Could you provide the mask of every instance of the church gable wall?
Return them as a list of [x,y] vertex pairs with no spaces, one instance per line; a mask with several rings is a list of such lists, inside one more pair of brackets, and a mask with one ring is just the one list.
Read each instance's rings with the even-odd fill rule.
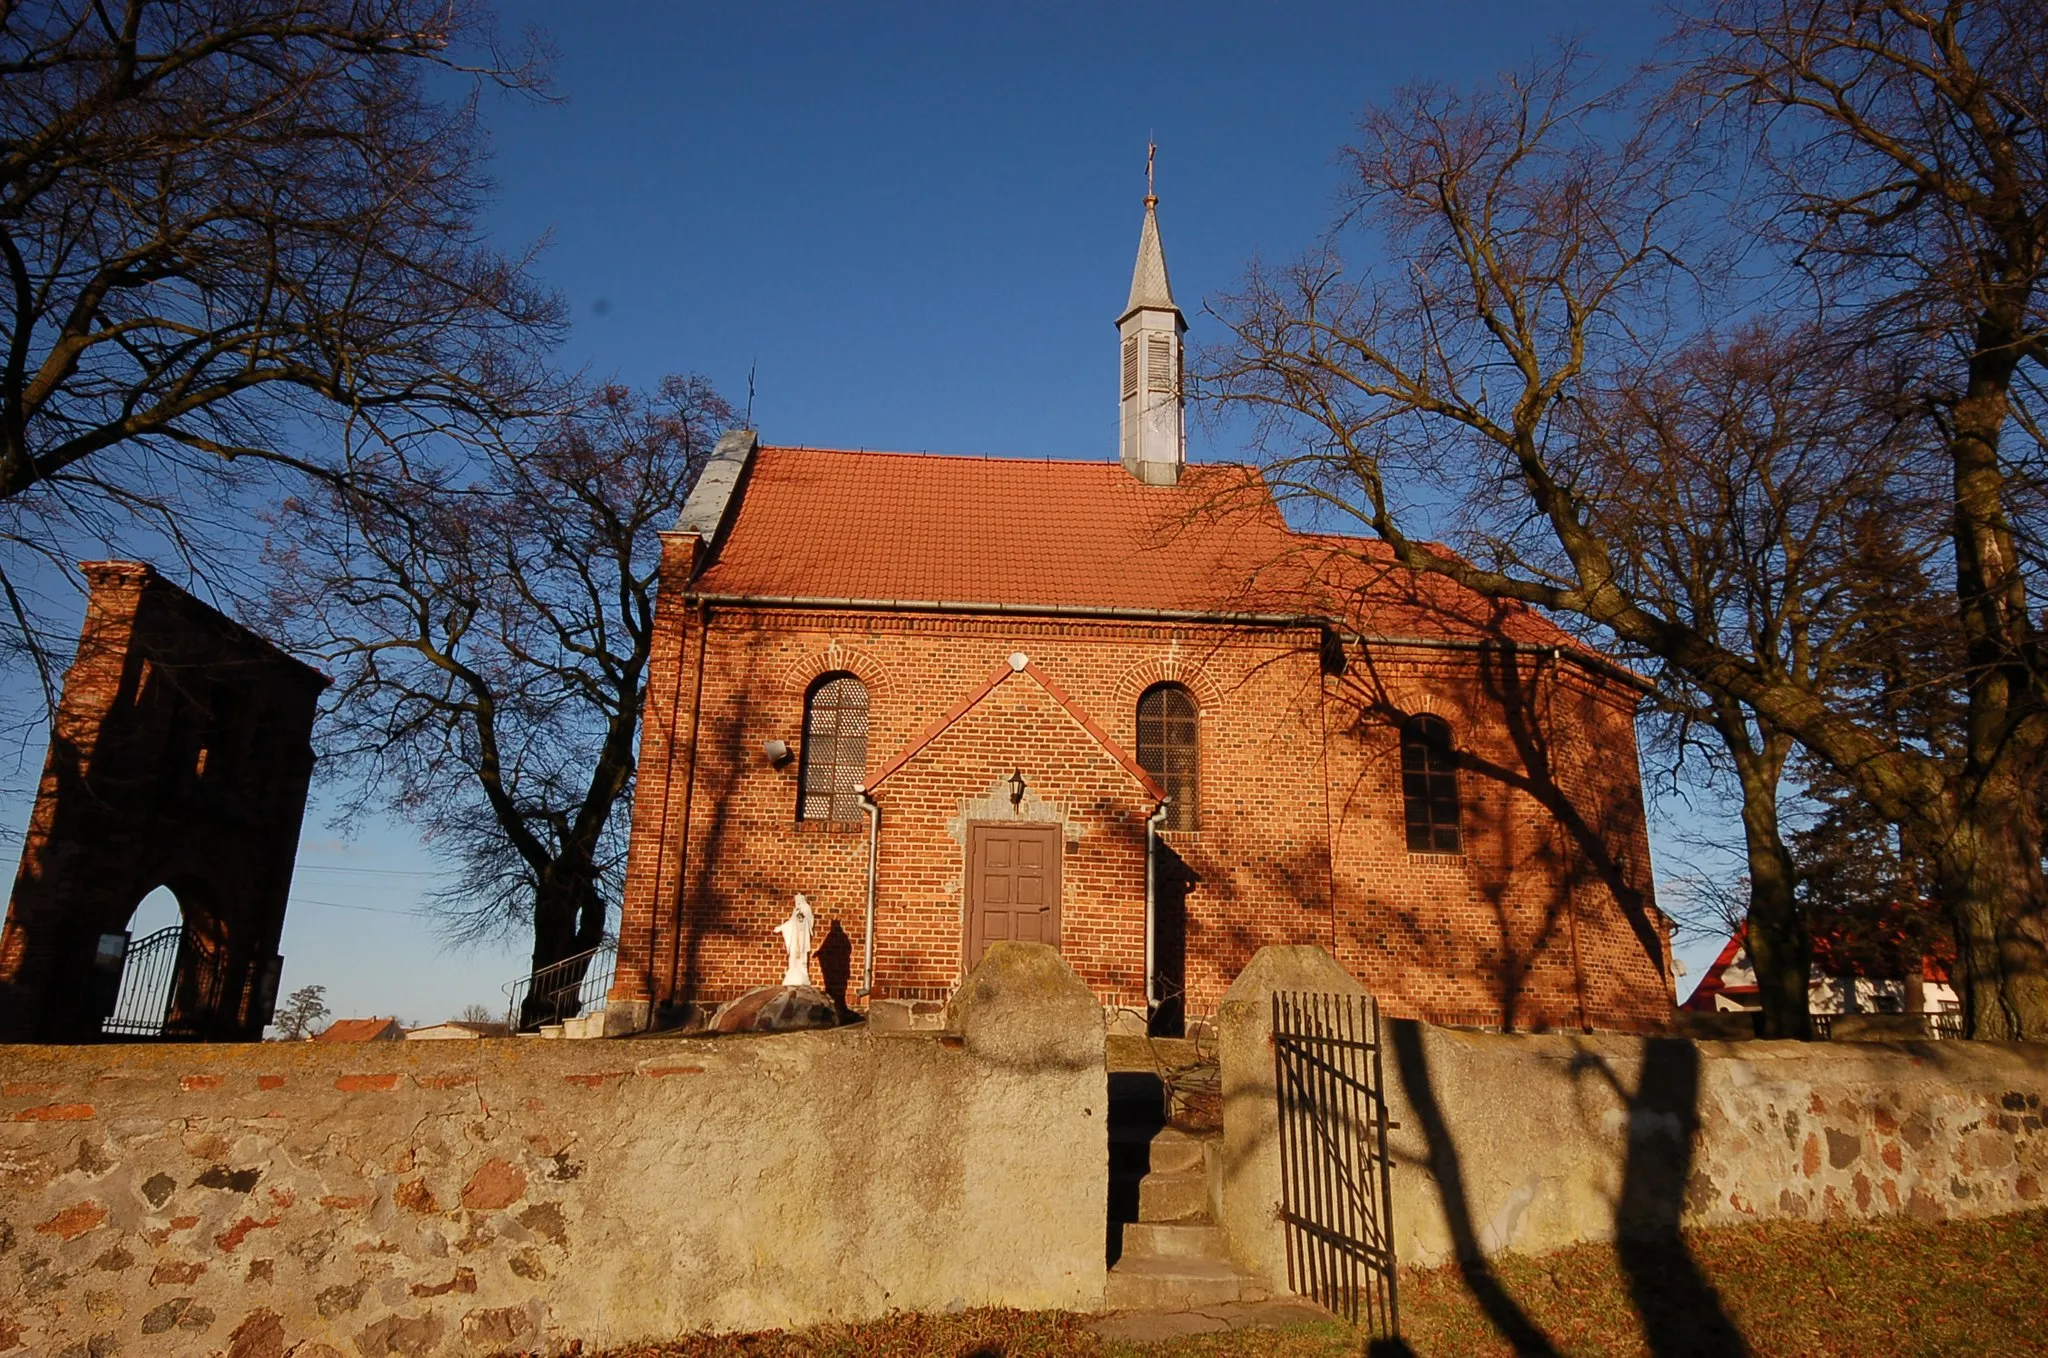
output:
[[[876,989],[887,996],[943,1000],[963,973],[969,827],[976,822],[1055,823],[1061,827],[1060,947],[1070,963],[1104,1003],[1143,1008],[1145,821],[1154,804],[1142,785],[1028,675],[1012,675],[888,779],[873,795],[883,810]],[[1026,792],[1013,806],[1012,772],[1023,774]]]
[[[1192,834],[1167,834],[1199,883],[1188,893],[1189,985],[1210,1006],[1251,953],[1275,937],[1304,942],[1328,937],[1326,836],[1321,814],[1315,636],[1145,625],[782,611],[716,611],[703,667],[694,791],[687,780],[700,622],[679,610],[657,658],[643,743],[616,993],[664,998],[673,967],[676,999],[712,1001],[779,976],[779,944],[770,932],[801,889],[818,909],[821,939],[837,925],[849,943],[857,989],[866,887],[866,823],[797,822],[798,759],[776,769],[761,752],[767,739],[801,746],[804,695],[812,679],[836,666],[860,676],[871,692],[868,768],[871,777],[983,684],[1012,651],[1024,651],[1125,753],[1136,753],[1136,695],[1160,678],[1186,684],[1202,708],[1202,826]],[[1030,691],[1076,742],[1051,759],[1036,728],[1016,742],[966,717],[877,790],[884,817],[878,935],[878,994],[941,993],[958,979],[962,847],[944,832],[961,798],[979,797],[1017,768],[1050,798],[1065,766],[1099,768],[1135,812],[1136,862],[1115,870],[1129,896],[1133,937],[1096,959],[1075,951],[1084,934],[1069,934],[1068,957],[1093,987],[1142,1002],[1143,817],[1152,809],[1144,790],[1024,676],[1011,676],[987,702]],[[906,909],[930,935],[914,974],[895,952]],[[689,877],[684,934],[678,946],[667,927],[681,872]],[[944,847],[928,864],[912,860],[909,845],[935,835]],[[941,755],[955,763],[942,793],[926,790]],[[913,816],[904,806],[911,795],[941,798]],[[937,914],[935,890],[956,882]]]

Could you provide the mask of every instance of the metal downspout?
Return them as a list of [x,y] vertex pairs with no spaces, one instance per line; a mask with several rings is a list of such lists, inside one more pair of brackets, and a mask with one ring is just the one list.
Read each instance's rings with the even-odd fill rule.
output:
[[1167,815],[1170,798],[1162,798],[1146,823],[1146,886],[1144,956],[1146,994],[1149,1020],[1160,1004],[1156,966],[1156,925],[1157,833]]
[[880,808],[863,787],[857,794],[858,800],[866,812],[869,820],[869,856],[867,876],[865,912],[863,982],[856,996],[863,998],[870,996],[874,984],[875,944]]

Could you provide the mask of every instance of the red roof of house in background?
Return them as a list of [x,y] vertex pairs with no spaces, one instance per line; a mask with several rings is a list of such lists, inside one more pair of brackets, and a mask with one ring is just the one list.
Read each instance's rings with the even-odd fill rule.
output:
[[397,1039],[403,1036],[403,1028],[395,1017],[387,1018],[372,1017],[357,1019],[340,1019],[330,1024],[311,1040],[322,1042],[354,1042]]
[[757,451],[736,513],[716,556],[694,585],[702,594],[905,603],[953,603],[1030,610],[1134,609],[1210,613],[1302,614],[1340,618],[1368,637],[1491,638],[1577,647],[1568,633],[1520,605],[1482,598],[1442,578],[1420,576],[1392,563],[1389,549],[1377,540],[1290,531],[1257,469],[1235,464],[1191,465],[1176,486],[1144,486],[1116,463],[762,447]]
[[[1738,985],[1727,984],[1724,974],[1740,960],[1745,966],[1749,964],[1745,953],[1746,925],[1739,928],[1725,943],[1692,992],[1679,1008],[1690,1011],[1713,1012],[1716,1008],[1714,996],[1724,994],[1738,1004],[1747,1006],[1759,1003],[1760,987],[1754,982]],[[1824,933],[1814,939],[1814,967],[1821,975],[1844,979],[1864,976],[1864,969],[1851,963],[1840,963],[1830,957],[1829,941]],[[1930,953],[1919,958],[1923,982],[1949,984],[1950,973],[1946,958]]]

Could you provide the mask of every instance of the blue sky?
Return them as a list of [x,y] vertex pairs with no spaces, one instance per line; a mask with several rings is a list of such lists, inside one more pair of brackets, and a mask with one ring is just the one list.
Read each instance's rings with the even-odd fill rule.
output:
[[[1069,457],[1114,456],[1115,317],[1126,293],[1139,224],[1147,137],[1157,141],[1160,215],[1174,287],[1197,345],[1213,337],[1201,300],[1229,288],[1251,257],[1281,258],[1310,243],[1329,222],[1341,180],[1336,158],[1365,105],[1416,79],[1467,85],[1524,62],[1554,37],[1575,34],[1620,69],[1649,56],[1662,23],[1643,3],[1450,3],[917,5],[500,4],[505,29],[543,28],[557,51],[555,103],[486,96],[498,191],[487,225],[506,251],[538,247],[537,273],[565,296],[574,320],[562,360],[589,373],[647,385],[669,372],[704,372],[741,404],[755,372],[754,421],[768,442]],[[518,945],[446,952],[418,912],[435,860],[403,827],[370,825],[348,840],[328,826],[326,795],[310,808],[284,943],[286,988],[325,983],[335,1012],[437,1020],[471,1002],[498,1003],[500,985],[525,969]],[[1196,458],[1235,456],[1227,431],[1191,429]],[[10,829],[26,823],[26,798],[0,800]]]

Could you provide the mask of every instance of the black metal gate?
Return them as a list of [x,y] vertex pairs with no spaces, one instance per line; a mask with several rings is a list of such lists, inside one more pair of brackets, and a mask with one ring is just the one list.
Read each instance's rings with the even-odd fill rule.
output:
[[184,931],[181,925],[173,925],[127,944],[113,1013],[103,1021],[102,1032],[109,1036],[133,1038],[163,1038],[179,974]]
[[1273,997],[1272,1023],[1281,1160],[1282,1198],[1290,1288],[1378,1335],[1398,1335],[1397,1289],[1379,1020],[1376,1003],[1368,996],[1277,992]]

